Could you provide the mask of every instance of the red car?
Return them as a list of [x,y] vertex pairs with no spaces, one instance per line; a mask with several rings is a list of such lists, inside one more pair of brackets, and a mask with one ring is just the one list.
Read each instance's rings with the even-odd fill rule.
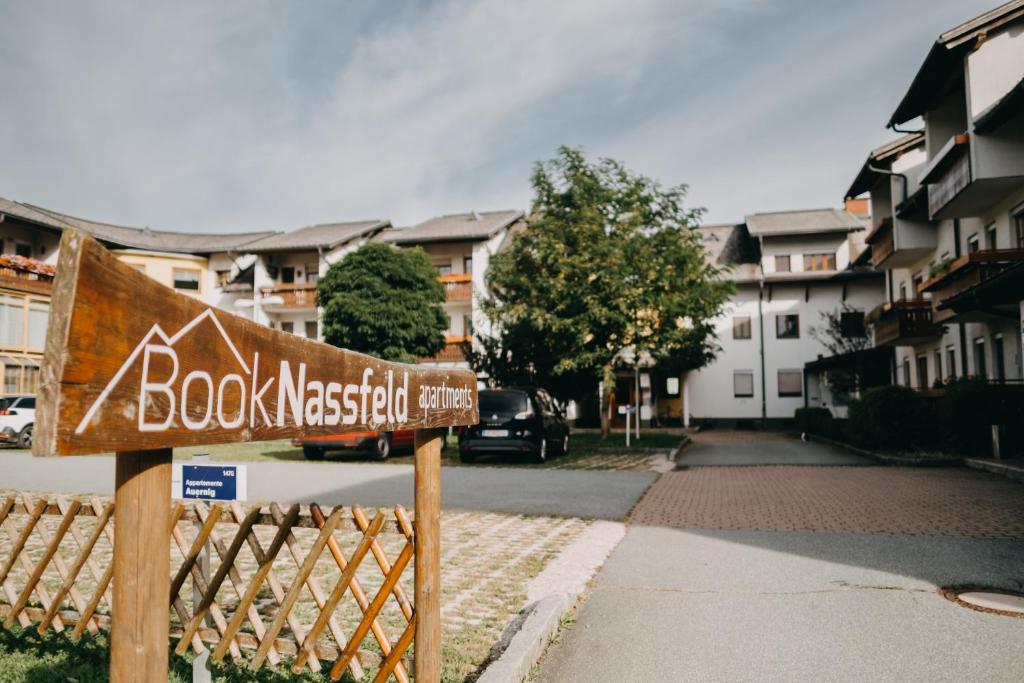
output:
[[313,436],[292,439],[292,446],[301,447],[306,460],[322,460],[327,450],[361,450],[369,453],[375,460],[382,461],[387,459],[394,449],[413,449],[415,430],[400,430],[392,432],[366,431],[340,434]]

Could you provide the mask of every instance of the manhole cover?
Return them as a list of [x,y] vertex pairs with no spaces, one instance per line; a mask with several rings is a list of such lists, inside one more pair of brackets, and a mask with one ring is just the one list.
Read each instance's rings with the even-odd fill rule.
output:
[[995,614],[1024,618],[1024,594],[1004,590],[980,587],[941,588],[942,595],[957,604],[978,611]]

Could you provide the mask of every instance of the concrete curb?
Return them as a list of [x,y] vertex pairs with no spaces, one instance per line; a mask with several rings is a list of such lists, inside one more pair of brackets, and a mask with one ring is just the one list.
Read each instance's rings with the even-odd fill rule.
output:
[[493,651],[500,653],[486,668],[478,679],[478,683],[521,683],[546,650],[551,639],[559,629],[563,615],[572,608],[594,575],[625,535],[625,525],[617,522],[596,521],[544,569],[527,587],[527,597],[531,602],[508,627]]
[[926,458],[912,459],[889,455],[857,447],[843,442],[812,434],[807,434],[807,438],[814,441],[838,447],[887,465],[913,467],[946,467],[961,466],[965,461],[961,458]]
[[963,461],[967,467],[995,474],[1019,482],[1024,483],[1024,468],[1018,467],[989,460],[971,458],[967,458]]

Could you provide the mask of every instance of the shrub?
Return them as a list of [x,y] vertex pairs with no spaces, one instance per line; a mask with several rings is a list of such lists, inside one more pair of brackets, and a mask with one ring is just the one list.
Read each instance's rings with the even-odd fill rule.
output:
[[846,438],[846,420],[835,419],[829,409],[822,407],[808,407],[796,409],[795,414],[796,427],[799,431],[822,436],[840,441]]
[[924,450],[932,448],[938,442],[932,407],[921,395],[908,387],[894,386],[873,387],[866,391],[861,399],[850,402],[847,435],[850,441],[861,447],[889,451]]

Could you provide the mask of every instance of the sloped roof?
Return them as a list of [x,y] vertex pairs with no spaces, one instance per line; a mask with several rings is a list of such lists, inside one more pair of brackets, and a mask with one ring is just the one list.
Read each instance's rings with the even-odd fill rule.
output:
[[332,249],[354,239],[378,232],[390,226],[390,222],[383,220],[369,220],[365,221],[344,222],[320,224],[306,227],[288,233],[276,233],[248,246],[247,251],[254,253],[274,251],[287,251],[317,249]]
[[748,215],[745,221],[751,235],[762,236],[808,235],[818,233],[845,232],[863,229],[864,225],[859,219],[844,210],[826,208],[802,210],[759,213]]
[[871,166],[879,167],[886,166],[905,152],[923,146],[925,142],[924,132],[906,134],[871,151],[844,197],[848,199],[856,197],[870,190],[874,185],[878,176],[876,171],[871,170]]
[[475,241],[487,239],[526,216],[523,211],[507,210],[506,211],[476,212],[446,215],[429,219],[412,227],[388,231],[380,235],[381,241],[397,244],[409,244],[430,242]]
[[81,230],[102,241],[131,248],[180,253],[205,254],[221,251],[237,251],[276,233],[270,232],[204,234],[133,228],[83,219],[22,202],[16,202],[0,198],[0,212],[59,231],[70,228]]
[[1024,0],[1012,0],[941,34],[932,46],[903,98],[890,118],[889,126],[898,125],[916,117],[933,108],[946,93],[945,88],[951,76],[963,77],[958,67],[969,51],[973,49],[977,38],[1009,23],[1024,19]]

